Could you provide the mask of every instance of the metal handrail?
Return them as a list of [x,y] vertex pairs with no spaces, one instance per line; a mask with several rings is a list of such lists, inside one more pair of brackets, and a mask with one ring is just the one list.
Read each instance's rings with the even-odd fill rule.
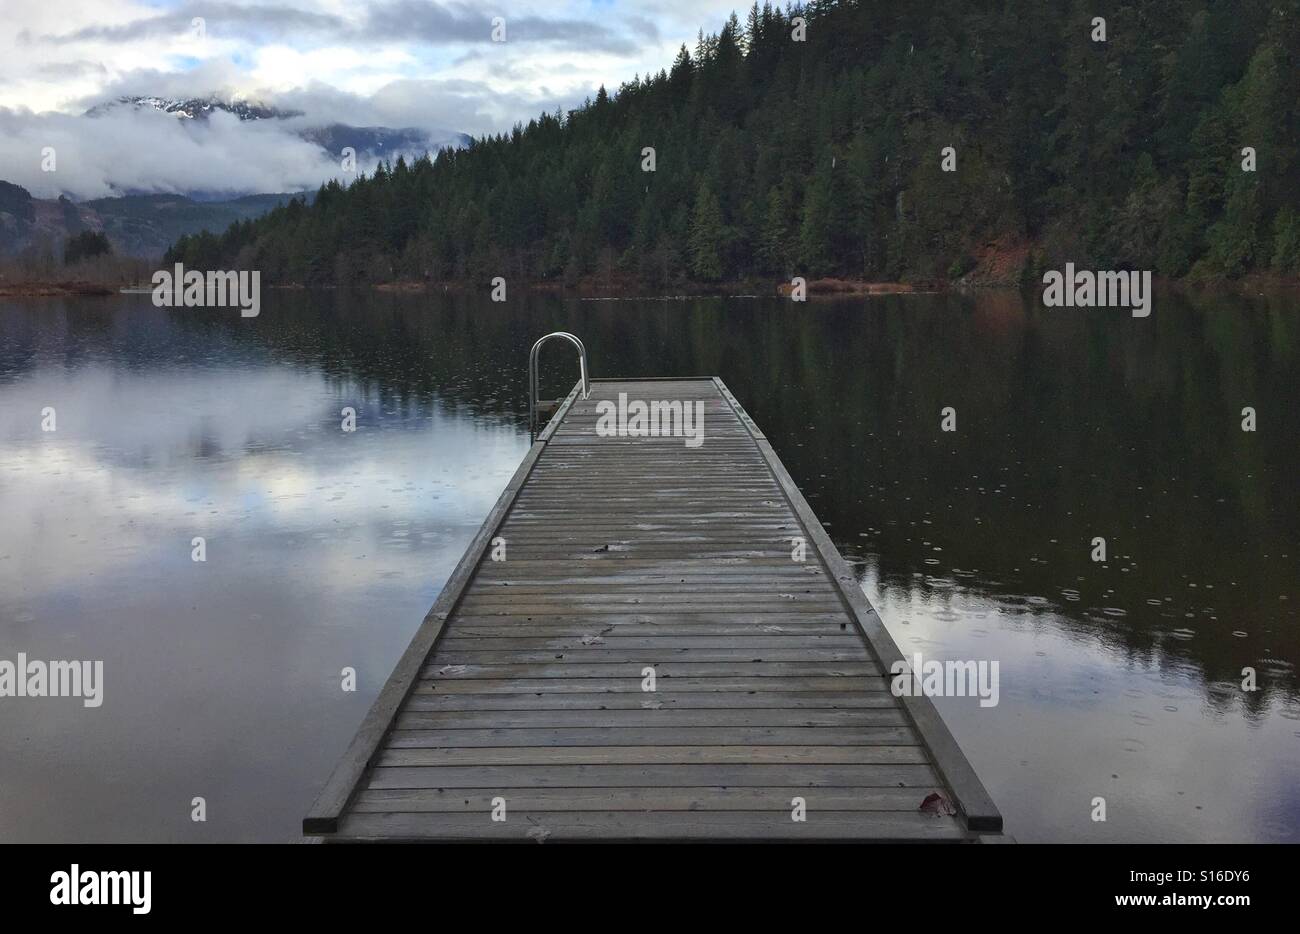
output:
[[576,347],[579,355],[580,377],[582,385],[582,399],[587,399],[590,393],[590,388],[585,347],[581,340],[571,333],[560,331],[547,334],[537,340],[530,351],[529,364],[529,397],[530,435],[536,437],[539,387],[538,362],[540,347],[551,338],[565,338]]

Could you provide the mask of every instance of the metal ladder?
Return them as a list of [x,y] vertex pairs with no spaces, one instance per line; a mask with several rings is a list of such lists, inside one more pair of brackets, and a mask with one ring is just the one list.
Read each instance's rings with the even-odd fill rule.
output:
[[575,346],[578,352],[582,393],[581,398],[585,400],[590,395],[590,385],[585,347],[580,339],[569,332],[557,331],[545,335],[536,341],[530,352],[529,363],[529,394],[530,440],[535,440],[538,432],[539,416],[544,408],[548,413],[553,413],[563,400],[539,401],[539,383],[538,366],[539,352],[544,343],[553,338],[564,338]]

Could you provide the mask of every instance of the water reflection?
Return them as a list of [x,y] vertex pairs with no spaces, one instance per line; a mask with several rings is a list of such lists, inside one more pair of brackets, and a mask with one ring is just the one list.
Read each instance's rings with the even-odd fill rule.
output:
[[[1152,319],[1034,310],[1013,295],[889,297],[801,306],[769,301],[571,302],[537,296],[503,306],[462,297],[275,293],[257,317],[153,309],[146,298],[0,304],[0,657],[104,658],[107,702],[95,712],[65,700],[0,702],[0,733],[18,753],[0,765],[0,833],[7,839],[286,839],[527,445],[525,354],[538,333],[563,327],[584,337],[596,376],[721,374],[764,428],[905,650],[940,658],[999,658],[1003,679],[999,708],[943,699],[941,709],[1021,839],[1300,839],[1300,808],[1293,778],[1300,763],[1300,637],[1295,612],[1300,501],[1295,495],[1298,311],[1295,298],[1160,297]],[[575,378],[575,362],[555,347],[546,352],[544,381],[557,392]],[[190,800],[208,798],[208,824],[190,822]],[[338,690],[342,667],[358,669],[357,694]],[[1109,821],[1089,820],[1093,796],[1108,797]],[[938,431],[942,407],[957,409],[957,432]],[[1239,690],[1245,666],[1259,670],[1259,692]],[[1106,537],[1109,561],[1089,560],[1092,537]],[[1240,410],[1255,407],[1260,430],[1242,433]],[[207,562],[191,562],[192,537],[207,538]],[[40,411],[55,406],[58,431],[41,432]],[[357,432],[340,431],[342,407],[357,410]]]

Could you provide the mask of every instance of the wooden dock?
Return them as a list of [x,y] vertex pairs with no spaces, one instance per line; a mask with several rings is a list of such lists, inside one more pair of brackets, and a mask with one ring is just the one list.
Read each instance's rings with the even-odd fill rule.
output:
[[[340,841],[1001,841],[1002,817],[927,697],[894,697],[886,674],[901,655],[848,568],[758,427],[718,379],[596,380],[586,401],[575,387],[530,450],[439,596],[304,822],[304,833]],[[599,437],[597,404],[622,394],[633,400],[703,402],[704,442],[692,448],[680,437]],[[950,815],[920,808],[933,792],[956,806]]]

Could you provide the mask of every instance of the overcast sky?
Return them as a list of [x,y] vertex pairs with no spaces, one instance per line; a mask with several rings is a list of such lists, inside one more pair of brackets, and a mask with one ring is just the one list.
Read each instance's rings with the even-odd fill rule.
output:
[[[692,47],[699,27],[715,32],[738,2],[731,0],[242,0],[0,0],[0,178],[22,184],[45,197],[63,190],[79,198],[110,194],[125,188],[165,191],[224,184],[231,190],[284,190],[316,184],[322,169],[311,150],[299,150],[288,134],[246,139],[248,127],[181,128],[140,115],[121,115],[95,125],[79,116],[96,102],[123,95],[198,96],[215,92],[305,111],[312,121],[431,128],[477,134],[506,130],[540,112],[578,104],[603,82],[613,90],[622,80],[668,67],[682,41]],[[54,144],[60,161],[56,172],[41,172],[39,152]],[[492,42],[494,16],[504,18],[506,42]],[[248,148],[234,168],[225,157]]]

